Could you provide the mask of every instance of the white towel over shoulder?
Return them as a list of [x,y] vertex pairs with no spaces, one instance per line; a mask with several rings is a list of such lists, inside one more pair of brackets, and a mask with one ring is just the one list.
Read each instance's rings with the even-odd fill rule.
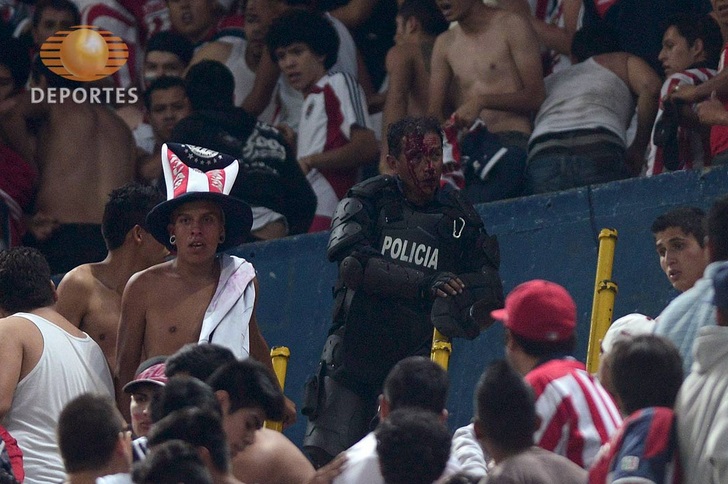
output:
[[248,358],[250,350],[249,343],[249,325],[253,312],[255,297],[255,288],[252,281],[255,277],[255,270],[252,264],[241,258],[222,253],[220,260],[221,268],[220,277],[216,291],[205,313],[198,343],[214,343],[229,348],[239,360]]

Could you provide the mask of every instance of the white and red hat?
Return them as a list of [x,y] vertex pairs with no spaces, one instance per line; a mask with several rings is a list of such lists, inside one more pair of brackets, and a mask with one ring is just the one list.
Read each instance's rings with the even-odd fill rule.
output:
[[165,369],[166,356],[157,356],[144,361],[140,364],[135,373],[134,379],[125,385],[122,390],[127,393],[132,393],[141,386],[146,385],[150,385],[162,387],[166,384],[167,380]]
[[[222,251],[240,244],[249,232],[252,224],[252,214],[250,206],[241,200],[229,195],[239,170],[239,162],[234,157],[205,148],[186,144],[174,143],[165,143],[162,147],[162,163],[167,191],[167,200],[154,207],[146,217],[146,224],[151,234],[169,249],[174,250],[169,241],[168,226],[171,222],[171,216],[175,209],[185,203],[200,200],[209,200],[219,204],[225,219],[225,241],[218,246],[218,251]],[[190,166],[209,166],[214,164],[225,168],[203,172]]]

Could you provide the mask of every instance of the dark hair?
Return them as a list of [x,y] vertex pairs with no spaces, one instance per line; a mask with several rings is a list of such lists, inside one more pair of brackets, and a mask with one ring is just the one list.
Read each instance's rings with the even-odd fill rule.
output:
[[573,335],[566,340],[554,342],[546,342],[530,340],[511,331],[509,333],[517,345],[528,355],[538,358],[548,357],[553,355],[572,354],[576,347],[576,335]]
[[161,193],[155,188],[137,183],[129,183],[110,192],[103,214],[101,230],[108,250],[113,250],[122,246],[129,231],[136,225],[146,227],[145,218],[150,210],[165,199]]
[[189,443],[196,447],[204,447],[209,451],[213,466],[221,472],[228,473],[230,466],[230,454],[220,415],[207,409],[188,407],[171,413],[153,425],[148,435],[148,444],[150,448],[170,440],[179,439]]
[[124,429],[124,422],[116,407],[115,403],[109,396],[87,393],[74,398],[64,407],[59,416],[57,430],[59,450],[64,462],[66,472],[71,473],[86,471],[100,470],[110,462],[113,456],[114,450]]
[[212,343],[206,344],[191,343],[184,346],[179,350],[168,358],[166,362],[165,371],[166,376],[170,378],[181,373],[186,374],[200,380],[205,381],[219,368],[228,363],[236,361],[236,358],[232,351],[226,347]]
[[708,212],[707,219],[707,235],[712,248],[711,251],[711,262],[728,260],[728,196],[723,196],[715,201]]
[[398,14],[405,21],[411,18],[415,18],[420,24],[425,33],[432,36],[436,36],[448,29],[449,24],[436,4],[435,0],[405,0],[399,8]]
[[375,432],[377,443],[376,451],[379,458],[380,468],[385,484],[430,484],[443,474],[450,455],[451,439],[449,432],[439,419],[438,415],[427,410],[411,408],[402,408],[393,412],[379,424]]
[[220,405],[212,389],[201,380],[191,377],[179,375],[169,379],[161,391],[158,392],[153,396],[151,404],[151,417],[154,422],[160,421],[165,417],[176,411],[190,407],[195,407],[215,412],[221,415],[221,410]]
[[481,377],[476,387],[475,409],[486,437],[503,450],[509,452],[518,452],[533,445],[533,436],[536,426],[537,420],[534,395],[532,389],[514,369],[505,360],[498,360],[489,365]]
[[229,415],[242,408],[261,408],[265,414],[266,419],[280,421],[284,414],[285,398],[277,380],[270,370],[261,363],[249,358],[242,361],[236,361],[226,364],[215,371],[207,381],[214,391],[223,390],[229,394],[230,406],[228,413]]
[[194,47],[187,37],[173,31],[162,31],[156,33],[150,37],[146,44],[145,53],[157,51],[173,53],[187,66],[192,59],[194,51]]
[[705,54],[705,66],[716,69],[718,65],[723,44],[720,28],[714,19],[709,15],[703,15],[682,12],[674,14],[668,17],[664,24],[663,33],[669,28],[674,26],[679,35],[685,38],[689,47],[694,46],[696,40],[700,39],[703,42]]
[[173,439],[162,443],[153,448],[147,455],[145,459],[141,461],[134,467],[132,475],[134,484],[213,484],[213,478],[205,466],[196,449],[190,444],[182,440]]
[[144,93],[144,104],[147,110],[151,110],[152,98],[152,93],[158,90],[164,90],[179,87],[187,94],[187,85],[184,79],[174,76],[168,76],[164,75],[154,79]]
[[63,11],[71,13],[73,17],[72,21],[72,25],[79,25],[81,21],[78,7],[74,2],[67,0],[39,0],[35,3],[32,21],[32,27],[36,28],[39,26],[43,11],[48,8],[52,8],[56,10]]
[[339,45],[339,37],[331,22],[319,13],[308,10],[294,9],[285,13],[275,20],[270,27],[266,38],[266,42],[273,62],[277,64],[276,49],[285,48],[295,43],[305,43],[311,51],[317,55],[324,56],[324,66],[326,70],[334,66],[337,60]]
[[235,81],[232,73],[228,67],[218,61],[210,60],[205,60],[191,66],[185,76],[185,81],[188,97],[192,106],[193,110],[228,108],[234,106],[234,97]]
[[686,235],[693,235],[697,241],[700,247],[704,247],[705,231],[705,213],[701,208],[687,206],[670,210],[658,216],[652,224],[651,231],[655,235],[672,227],[680,228]]
[[403,138],[413,134],[422,135],[429,133],[435,133],[442,138],[442,131],[440,127],[440,123],[434,117],[406,117],[389,125],[387,131],[387,141],[389,150],[389,154],[396,158],[402,153],[403,145],[402,146]]
[[12,38],[0,38],[0,66],[6,67],[10,72],[13,81],[14,91],[21,89],[27,81],[29,75],[31,62],[27,50],[19,39]]
[[440,413],[445,409],[449,384],[449,378],[447,372],[440,366],[428,358],[419,356],[412,356],[399,361],[390,371],[383,384],[383,391],[385,398],[389,401],[391,410],[404,407],[413,407],[431,411],[435,413]]
[[593,56],[603,54],[622,51],[618,36],[613,28],[603,21],[599,21],[576,31],[572,39],[571,48],[572,55],[579,63]]
[[626,338],[616,341],[614,347],[610,352],[611,380],[617,394],[622,402],[623,409],[628,415],[642,408],[658,406],[672,408],[683,379],[683,368],[681,356],[674,344],[662,337],[652,334],[643,334],[630,338]]
[[26,312],[54,304],[54,292],[51,282],[50,268],[45,258],[37,249],[22,246],[0,251],[0,306],[6,313]]

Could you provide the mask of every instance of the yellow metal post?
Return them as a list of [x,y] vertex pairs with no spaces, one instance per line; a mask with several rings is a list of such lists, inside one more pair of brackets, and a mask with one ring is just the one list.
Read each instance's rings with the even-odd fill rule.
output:
[[589,373],[596,373],[599,363],[600,343],[612,322],[613,308],[618,286],[611,280],[617,236],[617,231],[613,229],[601,229],[599,236],[599,244],[591,322],[586,365]]
[[[290,351],[288,347],[282,346],[277,346],[272,348],[270,353],[274,370],[282,391],[284,390],[287,371],[287,367],[290,356]],[[282,422],[270,421],[265,421],[265,427],[277,431],[282,432],[283,426]]]
[[452,345],[449,338],[441,333],[435,328],[433,334],[433,338],[431,350],[431,360],[438,364],[446,370],[448,370],[449,360],[452,350]]

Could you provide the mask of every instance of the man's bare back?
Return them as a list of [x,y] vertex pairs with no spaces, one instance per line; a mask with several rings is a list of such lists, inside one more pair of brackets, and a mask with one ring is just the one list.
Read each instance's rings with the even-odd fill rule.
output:
[[269,484],[286,484],[307,483],[314,476],[315,471],[312,465],[299,449],[282,433],[266,428],[262,428],[256,432],[255,442],[234,456],[232,463],[232,471],[234,476],[244,482],[261,482]]
[[58,301],[56,305],[56,310],[75,326],[85,332],[94,339],[101,348],[113,373],[116,363],[116,342],[121,310],[121,297],[124,287],[123,283],[119,285],[117,281],[119,274],[107,264],[103,262],[79,266],[67,274],[60,283],[58,289]]
[[[527,19],[501,9],[484,5],[479,0],[474,3],[466,17],[457,20],[460,24],[437,37],[433,53],[429,113],[440,118],[447,117],[444,111],[446,95],[450,84],[454,84],[457,122],[466,127],[479,117],[484,121],[491,132],[517,131],[529,134],[531,130],[530,114],[539,107],[544,95],[539,47],[535,34]],[[471,3],[471,0],[452,0],[452,4]],[[443,11],[449,21],[448,11]]]
[[38,132],[37,160],[40,173],[40,179],[36,203],[37,211],[57,220],[60,224],[73,223],[100,224],[108,192],[133,180],[135,145],[130,131],[123,121],[108,107],[96,104],[80,104],[66,102],[48,105],[47,115]]

